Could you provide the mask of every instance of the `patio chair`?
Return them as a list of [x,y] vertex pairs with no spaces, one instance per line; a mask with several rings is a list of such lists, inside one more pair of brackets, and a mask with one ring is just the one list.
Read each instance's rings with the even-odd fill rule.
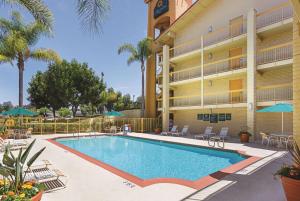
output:
[[171,129],[170,131],[161,132],[161,135],[173,135],[171,134],[177,132],[177,130],[178,126],[176,125],[174,125]]
[[282,142],[285,144],[286,148],[287,150],[288,148],[288,146],[293,144],[294,140],[293,135],[289,135],[288,137],[282,139]]
[[171,132],[172,136],[186,136],[188,134],[189,126],[187,125],[185,125],[182,130],[181,132],[175,131],[177,132],[172,132],[172,134]]
[[[227,127],[223,127],[223,129],[222,127],[218,136],[214,136],[209,138],[208,141],[209,146],[216,146],[215,145],[216,140],[218,143],[218,147],[220,147],[224,148],[225,142],[224,144],[226,137],[227,139],[229,128]],[[220,146],[220,142],[224,143],[222,144],[224,145]],[[210,141],[211,142],[212,140],[213,144],[214,145],[211,145]]]
[[112,134],[116,134],[117,132],[117,126],[111,126],[110,129],[110,133]]
[[265,140],[267,142],[267,146],[269,146],[271,142],[275,143],[276,139],[272,138],[272,136],[264,132],[260,132],[260,133],[262,140],[261,142],[263,145]]
[[32,133],[33,129],[34,128],[28,128],[27,131],[26,131],[24,136],[26,137],[24,138],[31,138]]
[[203,139],[203,140],[207,139],[211,138],[209,137],[216,134],[212,132],[213,128],[214,127],[206,127],[206,128],[203,134],[199,134],[194,136],[195,139]]

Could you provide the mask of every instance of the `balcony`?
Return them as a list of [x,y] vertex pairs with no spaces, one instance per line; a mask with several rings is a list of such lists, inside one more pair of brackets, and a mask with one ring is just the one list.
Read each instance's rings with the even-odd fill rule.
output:
[[242,69],[247,67],[247,60],[246,55],[238,55],[240,56],[236,56],[228,58],[223,59],[216,61],[210,63],[204,64],[204,76],[208,76],[210,75],[222,73],[237,70]]
[[257,29],[261,29],[261,28],[276,24],[277,23],[282,22],[293,17],[293,9],[288,2],[282,4],[269,9],[263,12],[257,14],[257,26],[256,24]]
[[179,107],[196,106],[201,106],[201,97],[200,95],[196,95],[194,96],[186,96],[170,97],[170,107]]
[[182,81],[186,80],[190,80],[196,78],[200,78],[201,76],[201,68],[200,66],[196,66],[196,67],[186,69],[170,73],[170,83]]
[[[244,34],[248,31],[246,30],[247,24],[245,18],[236,22],[232,23],[214,31],[207,34],[203,36],[203,48],[207,48],[210,46],[235,38]],[[199,34],[199,36],[183,43],[179,44],[174,47],[170,49],[170,58],[185,56],[188,57],[196,56],[201,54],[201,50],[202,46],[201,41],[201,37]]]
[[221,42],[230,39],[234,38],[246,33],[247,31],[246,27],[247,27],[246,19],[243,19],[224,27],[212,32],[208,33],[208,34],[203,36],[203,38],[204,48]]
[[246,103],[247,101],[247,94],[245,90],[233,90],[231,91],[223,92],[207,94],[208,95],[204,95],[204,105],[216,105],[229,104],[233,104]]
[[293,58],[293,47],[292,42],[288,42],[286,43],[277,45],[262,49],[258,50],[257,53],[257,65],[265,65],[265,64],[278,62],[291,59]]
[[293,100],[293,89],[292,84],[285,84],[281,85],[275,85],[263,87],[259,87],[257,90],[257,102],[261,102],[280,101],[289,101]]

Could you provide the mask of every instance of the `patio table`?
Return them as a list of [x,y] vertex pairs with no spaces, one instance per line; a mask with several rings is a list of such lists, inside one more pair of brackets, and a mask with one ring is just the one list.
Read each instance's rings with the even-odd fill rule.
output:
[[283,141],[285,141],[292,135],[284,134],[276,134],[272,133],[274,134],[270,134],[270,136],[276,138],[277,143],[277,147],[279,148],[282,147]]

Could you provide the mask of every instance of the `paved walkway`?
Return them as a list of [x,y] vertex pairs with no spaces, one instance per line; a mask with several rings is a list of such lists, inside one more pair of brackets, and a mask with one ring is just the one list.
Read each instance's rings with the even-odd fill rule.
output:
[[[55,192],[44,194],[43,201],[83,201],[144,201],[177,201],[182,200],[193,201],[208,200],[237,201],[265,201],[269,200],[276,201],[285,201],[284,195],[279,181],[273,179],[273,174],[281,165],[286,158],[285,151],[281,151],[262,149],[256,144],[251,144],[245,145],[238,143],[226,143],[225,149],[240,150],[244,151],[250,155],[262,157],[265,158],[232,175],[226,177],[220,181],[200,191],[187,187],[175,184],[156,184],[142,188],[130,183],[124,179],[79,157],[52,144],[44,139],[60,136],[63,135],[52,135],[50,136],[34,136],[37,140],[37,144],[34,148],[35,151],[44,146],[48,147],[39,159],[47,159],[52,162],[55,168],[59,169],[66,174],[67,188]],[[207,141],[203,141],[183,138],[161,136],[145,134],[132,134],[130,135],[156,139],[161,139],[169,141],[182,142],[189,144],[207,146]]]

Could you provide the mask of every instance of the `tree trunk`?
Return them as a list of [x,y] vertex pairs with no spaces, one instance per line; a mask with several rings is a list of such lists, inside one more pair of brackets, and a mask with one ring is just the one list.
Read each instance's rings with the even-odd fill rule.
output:
[[54,108],[52,109],[53,115],[54,120],[56,117],[55,116],[56,112],[55,114],[55,109]]
[[23,55],[20,53],[18,56],[18,62],[17,64],[19,72],[19,107],[23,107],[23,80],[24,64]]
[[141,115],[144,119],[145,105],[145,97],[144,92],[145,88],[144,86],[145,78],[144,80],[145,74],[144,76],[145,72],[145,69],[143,61],[142,64],[141,68],[142,74],[142,96],[141,111]]
[[72,106],[72,113],[74,118],[76,115],[77,109],[78,111],[78,106]]

